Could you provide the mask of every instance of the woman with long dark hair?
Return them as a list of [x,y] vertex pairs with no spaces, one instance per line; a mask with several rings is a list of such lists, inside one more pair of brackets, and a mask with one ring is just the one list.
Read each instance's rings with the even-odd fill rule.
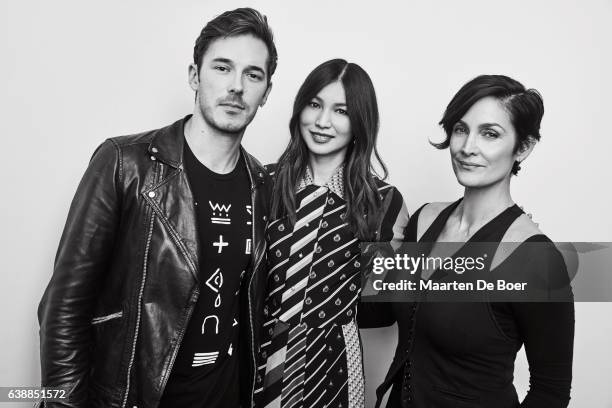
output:
[[298,91],[289,125],[291,140],[276,166],[270,169],[275,180],[270,221],[267,231],[269,273],[268,296],[264,310],[266,320],[263,331],[256,401],[260,407],[362,407],[364,403],[364,386],[360,339],[355,321],[357,304],[361,288],[360,242],[401,240],[408,217],[401,195],[395,188],[376,177],[372,163],[374,157],[386,175],[386,169],[376,150],[379,117],[375,92],[370,78],[360,66],[335,58],[322,64],[310,73]]
[[[449,148],[452,167],[458,181],[464,188],[464,197],[452,203],[429,203],[415,212],[406,230],[406,240],[419,243],[425,257],[451,256],[455,259],[466,259],[475,252],[482,260],[486,279],[528,282],[529,290],[536,284],[545,294],[556,293],[554,302],[533,301],[526,292],[499,299],[500,293],[471,298],[463,302],[450,302],[430,290],[423,293],[419,303],[363,303],[359,315],[360,327],[379,327],[397,322],[399,337],[396,353],[384,382],[377,390],[378,407],[384,394],[391,388],[387,407],[452,408],[566,407],[569,401],[572,372],[574,312],[568,275],[562,255],[514,201],[510,192],[510,181],[540,139],[540,124],[545,109],[539,93],[506,76],[482,75],[465,84],[450,102],[440,123],[446,134],[446,140],[433,146],[442,149]],[[517,352],[524,344],[530,372],[530,388],[525,399],[520,404],[513,382],[514,364]],[[457,274],[440,269],[419,271],[420,279],[439,283],[451,283],[459,279]]]

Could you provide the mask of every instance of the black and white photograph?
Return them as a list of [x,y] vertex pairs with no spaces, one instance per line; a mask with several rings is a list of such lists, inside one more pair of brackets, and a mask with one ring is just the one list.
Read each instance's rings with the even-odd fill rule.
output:
[[482,0],[418,2],[234,0],[101,2],[10,0],[0,4],[2,109],[4,133],[0,310],[3,343],[0,353],[0,407],[95,408],[612,408],[612,294],[611,139],[607,124],[612,107],[612,0],[491,2]]

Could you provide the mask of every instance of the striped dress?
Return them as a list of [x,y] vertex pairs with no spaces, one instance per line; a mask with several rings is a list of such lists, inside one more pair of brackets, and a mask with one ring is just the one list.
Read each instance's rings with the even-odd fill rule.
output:
[[[328,182],[322,186],[315,185],[309,168],[298,186],[296,196],[296,222],[293,228],[286,218],[272,221],[267,228],[268,252],[268,294],[264,309],[265,318],[255,394],[256,407],[364,407],[364,382],[360,339],[355,320],[361,287],[361,273],[359,241],[347,226],[343,184],[343,167],[339,167]],[[408,216],[401,194],[391,185],[378,181],[384,212],[378,235],[382,241],[401,240]]]

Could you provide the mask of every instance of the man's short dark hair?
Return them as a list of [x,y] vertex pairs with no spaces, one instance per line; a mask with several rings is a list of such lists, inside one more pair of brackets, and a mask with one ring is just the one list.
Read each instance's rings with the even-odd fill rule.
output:
[[250,34],[264,42],[268,50],[267,70],[269,82],[277,66],[277,52],[273,38],[273,34],[267,22],[267,18],[258,11],[251,8],[238,8],[234,10],[227,11],[208,22],[201,32],[195,43],[193,57],[199,73],[201,68],[202,60],[205,53],[212,42],[219,38]]

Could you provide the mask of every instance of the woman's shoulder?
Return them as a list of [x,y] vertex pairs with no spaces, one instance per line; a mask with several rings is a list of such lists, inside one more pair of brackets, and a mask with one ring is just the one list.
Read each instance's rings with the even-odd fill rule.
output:
[[418,237],[420,238],[423,234],[433,223],[443,210],[444,210],[449,206],[453,204],[453,202],[433,202],[422,205],[418,210],[418,217],[416,221],[418,222]]
[[415,211],[410,219],[406,232],[407,239],[411,241],[418,241],[426,230],[427,230],[442,211],[453,203],[451,202],[432,202],[430,203],[426,203],[422,205]]
[[513,222],[505,233],[502,239],[502,242],[514,242],[521,243],[529,240],[550,241],[546,235],[540,230],[538,225],[526,214],[523,213]]
[[561,265],[563,262],[563,256],[552,240],[540,230],[539,226],[526,214],[521,214],[511,225],[505,233],[497,250],[492,263],[491,268],[492,269],[499,265],[511,256],[516,260],[522,262],[529,261],[529,263],[534,265],[544,263],[548,265]]
[[389,193],[396,194],[401,194],[397,188],[393,185],[383,180],[376,176],[373,177],[375,184],[375,185],[379,193],[384,196],[384,195]]

